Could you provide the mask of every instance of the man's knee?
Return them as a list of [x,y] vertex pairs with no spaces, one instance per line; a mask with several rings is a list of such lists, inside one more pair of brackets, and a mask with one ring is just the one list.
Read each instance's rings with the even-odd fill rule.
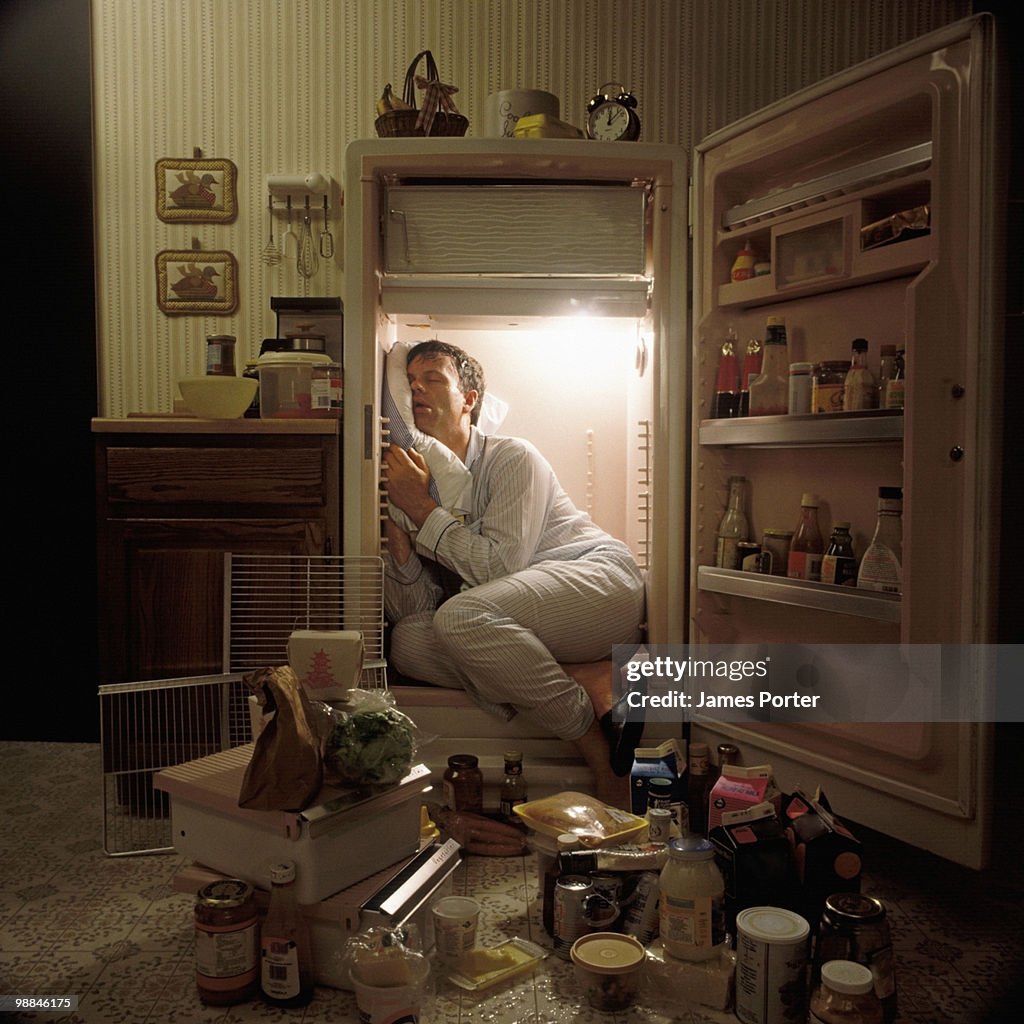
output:
[[433,617],[433,631],[439,643],[448,647],[464,645],[474,630],[486,622],[492,617],[490,608],[470,591],[465,591],[450,598],[438,608]]

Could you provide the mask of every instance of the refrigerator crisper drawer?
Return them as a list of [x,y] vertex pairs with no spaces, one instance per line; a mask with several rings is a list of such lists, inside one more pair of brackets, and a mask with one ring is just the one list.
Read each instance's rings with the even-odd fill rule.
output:
[[563,186],[524,185],[392,186],[384,192],[384,274],[561,275],[613,275],[642,276],[645,271],[645,189],[626,185]]
[[170,794],[172,834],[176,851],[207,867],[244,880],[258,887],[267,887],[269,866],[283,859],[296,863],[296,892],[299,903],[316,903],[415,853],[419,847],[420,798],[429,785],[429,769],[417,764],[400,784],[372,797],[325,785],[320,794],[321,802],[300,812],[255,811],[237,807],[241,783],[254,747],[250,744],[160,771],[154,777],[154,786]]

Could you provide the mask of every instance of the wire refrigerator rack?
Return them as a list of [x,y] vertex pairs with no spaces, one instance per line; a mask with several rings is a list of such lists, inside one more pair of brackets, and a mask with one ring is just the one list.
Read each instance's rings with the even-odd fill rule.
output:
[[111,856],[174,852],[167,795],[151,785],[154,772],[247,743],[253,739],[250,693],[243,676],[256,669],[287,663],[287,642],[292,630],[358,630],[363,634],[364,658],[361,686],[370,689],[387,689],[386,663],[383,657],[383,564],[380,558],[365,556],[226,555],[224,573],[223,674],[104,685],[99,688],[104,784],[104,851]]

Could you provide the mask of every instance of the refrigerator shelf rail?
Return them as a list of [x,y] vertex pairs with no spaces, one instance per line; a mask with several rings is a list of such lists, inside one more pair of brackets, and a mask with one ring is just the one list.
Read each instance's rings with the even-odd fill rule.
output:
[[701,565],[698,569],[698,590],[808,608],[898,624],[901,620],[901,596],[832,585]]
[[699,444],[706,446],[789,447],[804,446],[829,447],[834,445],[901,442],[904,435],[904,411],[887,409],[825,414],[782,415],[703,420],[699,428]]
[[822,176],[738,205],[724,212],[722,216],[722,227],[728,230],[744,227],[764,218],[782,214],[797,208],[864,188],[882,181],[911,174],[930,165],[932,158],[932,142],[926,142]]

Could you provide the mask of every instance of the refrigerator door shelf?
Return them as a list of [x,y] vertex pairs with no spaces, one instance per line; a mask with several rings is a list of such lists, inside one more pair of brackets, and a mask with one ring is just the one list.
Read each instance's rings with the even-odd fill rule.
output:
[[700,423],[698,441],[701,446],[787,447],[900,442],[904,435],[903,410],[880,409],[841,413],[761,416],[705,420]]
[[791,605],[898,624],[901,619],[901,595],[887,594],[769,575],[723,569],[709,566],[700,566],[698,570],[698,590],[738,596],[759,600]]

